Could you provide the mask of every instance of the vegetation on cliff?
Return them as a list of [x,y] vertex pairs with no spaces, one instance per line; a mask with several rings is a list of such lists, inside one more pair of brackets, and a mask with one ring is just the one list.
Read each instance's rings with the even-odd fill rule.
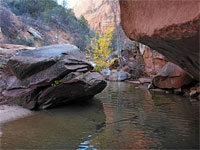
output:
[[[12,30],[8,30],[2,22],[1,27],[2,32],[7,39],[6,42],[14,44],[23,44],[31,46],[41,46],[53,44],[69,43],[73,44],[77,46],[82,50],[84,50],[90,42],[90,38],[93,33],[88,26],[87,22],[83,16],[79,19],[76,18],[72,10],[59,5],[53,0],[6,0],[1,4],[7,9],[11,10],[17,17],[22,24],[21,30],[17,31],[13,36]],[[27,33],[30,27],[38,31],[41,35],[42,39],[36,40],[30,36],[24,35],[26,31]],[[12,25],[12,20],[9,20],[10,18],[8,14],[5,14],[5,10],[1,18],[2,21],[11,22]],[[22,31],[24,33],[23,35],[18,33]],[[2,43],[6,43],[5,42],[0,41]]]

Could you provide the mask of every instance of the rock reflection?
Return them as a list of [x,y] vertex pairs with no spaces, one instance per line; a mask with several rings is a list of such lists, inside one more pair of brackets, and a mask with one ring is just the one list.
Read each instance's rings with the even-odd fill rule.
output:
[[[90,141],[90,145],[95,145],[94,147],[98,149],[172,149],[176,148],[181,149],[189,149],[198,148],[198,106],[195,108],[190,104],[187,98],[171,95],[151,93],[148,90],[135,88],[133,85],[125,83],[120,82],[116,83],[111,81],[108,88],[102,94],[98,95],[98,99],[102,99],[104,107],[104,112],[106,116],[106,126],[100,134]],[[101,143],[96,145],[95,143]]]
[[135,149],[133,150],[142,149],[199,149],[199,105],[192,105],[187,98],[168,94],[150,92],[145,89],[141,89],[136,87],[132,84],[120,82],[110,82],[105,90],[101,94],[97,95],[95,100],[89,103],[75,104],[71,104],[65,107],[34,113],[34,115],[8,123],[4,124],[1,130],[4,134],[0,137],[1,143],[1,149],[21,149],[74,149],[81,150],[90,149],[94,150],[103,149],[109,150],[114,149]]

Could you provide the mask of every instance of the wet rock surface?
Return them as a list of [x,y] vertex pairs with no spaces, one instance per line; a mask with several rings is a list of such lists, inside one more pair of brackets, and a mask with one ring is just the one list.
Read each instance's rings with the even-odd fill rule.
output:
[[35,109],[39,108],[43,109],[66,103],[68,101],[79,99],[79,100],[91,98],[96,94],[100,92],[105,88],[106,84],[105,80],[99,73],[95,72],[89,72],[93,68],[76,46],[71,45],[67,44],[61,45],[55,45],[43,47],[39,48],[35,50],[29,50],[23,51],[18,53],[9,60],[6,67],[3,72],[3,77],[0,84],[1,101],[6,101],[17,104],[30,109]]

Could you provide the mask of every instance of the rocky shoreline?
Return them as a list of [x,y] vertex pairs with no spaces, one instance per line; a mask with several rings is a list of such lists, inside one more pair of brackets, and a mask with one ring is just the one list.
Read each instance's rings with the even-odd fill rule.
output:
[[106,83],[103,77],[100,73],[96,72],[92,72],[93,67],[90,63],[80,51],[76,46],[68,44],[63,44],[61,45],[54,45],[43,47],[33,50],[23,50],[15,54],[7,60],[8,61],[4,67],[2,74],[2,78],[0,81],[0,97],[1,101],[16,104],[32,110],[35,109],[44,109],[64,104],[69,101],[81,100],[90,99],[95,95],[99,93],[106,87]]

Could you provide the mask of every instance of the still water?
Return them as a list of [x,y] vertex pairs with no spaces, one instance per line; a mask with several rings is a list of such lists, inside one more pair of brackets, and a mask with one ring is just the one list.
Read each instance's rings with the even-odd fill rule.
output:
[[93,149],[91,150],[105,149],[109,150],[116,149],[134,149],[199,149],[199,105],[191,103],[188,98],[174,95],[157,93],[152,93],[145,89],[141,89],[136,87],[132,84],[120,82],[110,82],[105,90],[101,94],[97,95],[94,99],[87,102],[71,103],[65,106],[47,110],[34,112],[29,116],[13,121],[1,125],[0,129],[2,133],[0,136],[0,149],[37,149],[68,150],[72,149],[76,150]]

